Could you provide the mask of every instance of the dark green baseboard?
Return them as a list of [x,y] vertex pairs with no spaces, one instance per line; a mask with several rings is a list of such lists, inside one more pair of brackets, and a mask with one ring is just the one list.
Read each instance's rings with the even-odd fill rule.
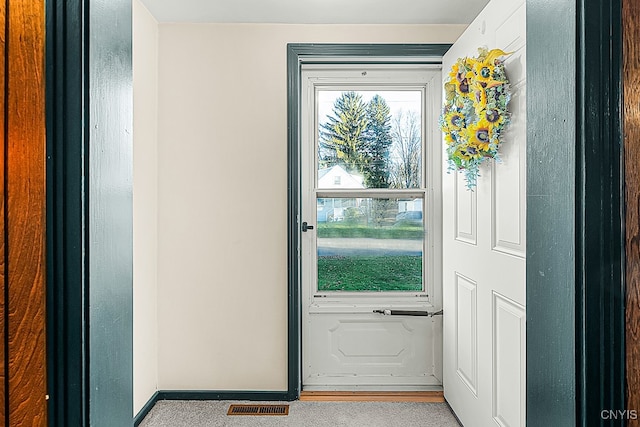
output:
[[267,401],[290,401],[288,392],[284,391],[236,391],[232,390],[228,391],[200,390],[160,390],[154,393],[154,394],[134,418],[134,426],[137,427],[151,410],[156,403],[161,400],[226,400]]
[[258,401],[262,400],[267,401],[288,401],[288,393],[285,391],[280,392],[276,391],[244,391],[240,390],[236,391],[232,390],[228,391],[190,390],[162,390],[158,392],[159,396],[158,400],[239,400]]
[[134,418],[134,427],[137,427],[151,410],[156,403],[159,399],[160,392],[156,391],[147,402]]

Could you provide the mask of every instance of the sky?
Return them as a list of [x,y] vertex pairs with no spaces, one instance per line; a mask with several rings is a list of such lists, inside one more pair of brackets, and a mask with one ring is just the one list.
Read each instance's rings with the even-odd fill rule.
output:
[[[392,91],[355,91],[361,94],[365,103],[368,103],[373,96],[377,94],[383,97],[390,108],[392,117],[401,109],[407,112],[411,110],[415,111],[419,113],[421,110],[421,91],[413,90],[400,91],[396,90]],[[317,98],[318,118],[321,123],[325,121],[327,116],[332,114],[334,102],[345,90],[322,90],[317,92]]]

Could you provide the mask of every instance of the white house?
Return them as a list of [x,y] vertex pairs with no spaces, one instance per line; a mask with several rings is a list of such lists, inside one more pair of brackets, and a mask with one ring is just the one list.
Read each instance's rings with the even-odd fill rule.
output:
[[[338,165],[332,167],[318,170],[318,188],[323,189],[364,189],[363,177],[359,175],[351,174],[345,170],[342,166]],[[319,198],[317,204],[317,222],[338,221],[342,221],[345,217],[344,212],[347,207],[358,207],[361,199],[330,198]]]
[[363,177],[358,175],[348,173],[340,164],[332,167],[318,170],[318,188],[323,189],[337,188],[344,189],[361,189],[365,188],[363,182]]

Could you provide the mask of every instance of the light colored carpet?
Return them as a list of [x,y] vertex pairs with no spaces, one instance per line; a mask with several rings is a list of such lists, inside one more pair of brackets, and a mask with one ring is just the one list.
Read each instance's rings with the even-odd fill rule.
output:
[[414,403],[366,402],[262,402],[266,403],[289,403],[289,416],[226,416],[229,406],[233,403],[249,403],[254,404],[259,402],[200,401],[158,401],[139,427],[243,427],[247,426],[274,427],[288,426],[297,427],[460,427],[446,403]]

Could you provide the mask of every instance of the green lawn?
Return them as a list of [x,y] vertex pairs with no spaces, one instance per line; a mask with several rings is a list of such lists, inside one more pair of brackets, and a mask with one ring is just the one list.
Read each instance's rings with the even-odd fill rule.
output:
[[422,291],[422,257],[418,256],[329,256],[318,258],[318,291]]

